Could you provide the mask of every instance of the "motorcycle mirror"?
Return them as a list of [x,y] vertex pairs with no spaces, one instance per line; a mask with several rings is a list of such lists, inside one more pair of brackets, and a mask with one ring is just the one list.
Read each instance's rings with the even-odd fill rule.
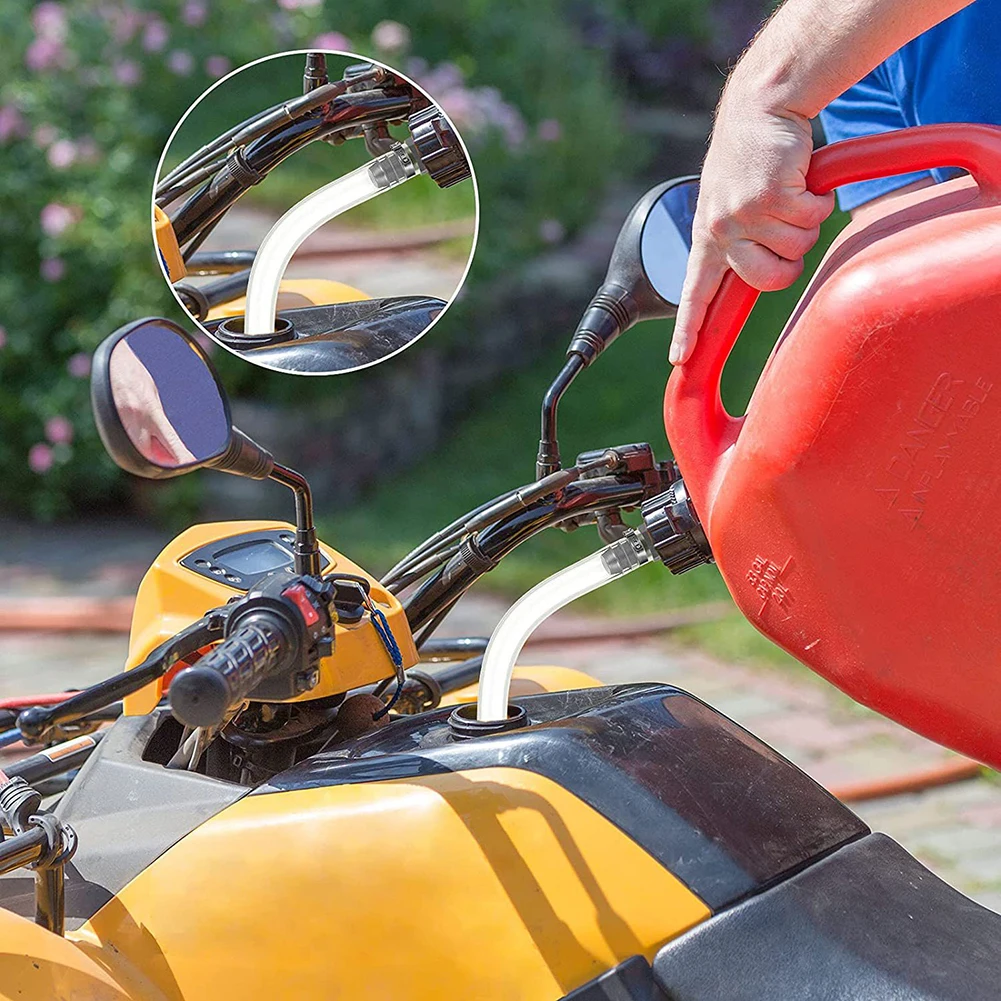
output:
[[623,332],[641,320],[674,317],[679,303],[692,241],[692,228],[699,187],[698,176],[685,176],[661,183],[642,196],[630,212],[617,237],[604,281],[590,303],[575,331],[567,352],[568,360],[547,391],[542,403],[541,434],[536,463],[536,478],[541,479],[560,469],[560,455],[557,437],[557,409],[561,398],[581,370],[589,365]]
[[191,335],[170,320],[149,317],[126,326],[109,336],[95,351],[92,368],[91,398],[96,425],[107,451],[122,469],[145,478],[160,479],[207,467],[255,479],[271,479],[294,491],[296,510],[296,533],[293,545],[295,573],[318,575],[322,563],[314,525],[311,493],[304,476],[275,462],[272,455],[232,425],[229,401],[209,357]]
[[229,403],[216,372],[201,346],[183,329],[167,319],[147,318],[122,327],[98,347],[92,365],[91,397],[95,421],[103,444],[118,466],[136,475],[153,479],[169,478],[205,466],[259,479],[269,477],[274,465],[271,455],[232,426]]
[[567,353],[580,356],[584,366],[588,365],[623,331],[643,320],[673,317],[677,311],[692,241],[692,227],[699,187],[699,177],[687,175],[658,185],[643,195],[632,209],[618,235],[604,282],[592,300],[576,331]]

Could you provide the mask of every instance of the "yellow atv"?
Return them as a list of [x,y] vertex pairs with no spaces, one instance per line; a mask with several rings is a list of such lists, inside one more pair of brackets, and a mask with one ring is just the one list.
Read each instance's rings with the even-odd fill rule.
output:
[[[634,320],[671,312],[671,290],[653,285],[641,249],[662,251],[689,232],[695,186],[685,180],[653,189],[635,208],[617,244],[612,271],[574,336],[570,362],[547,396],[538,480],[483,505],[431,537],[379,581],[315,536],[308,484],[231,425],[229,405],[210,363],[191,336],[168,320],[141,320],[111,335],[94,356],[93,397],[97,424],[111,456],[129,472],[158,479],[205,467],[286,484],[296,496],[296,523],[240,522],[202,525],[182,533],[160,554],[140,585],[125,672],[59,703],[22,710],[9,732],[47,747],[11,768],[0,787],[4,840],[0,845],[0,998],[198,1001],[213,999],[526,999],[530,1001],[773,1001],[777,999],[959,1001],[995,997],[1001,978],[1001,919],[948,886],[753,735],[691,695],[663,683],[603,686],[575,672],[525,668],[507,696],[512,658],[491,641],[436,639],[435,630],[461,595],[519,544],[549,526],[597,523],[607,543],[600,559],[611,577],[648,558],[681,573],[712,558],[673,463],[657,462],[647,444],[600,449],[562,466],[555,437],[555,404],[577,370]],[[56,804],[46,811],[34,786],[86,761]],[[92,730],[111,715],[112,726],[64,741],[68,727]],[[502,712],[485,706],[488,684],[503,697]],[[618,515],[636,508],[642,524],[627,530]]]

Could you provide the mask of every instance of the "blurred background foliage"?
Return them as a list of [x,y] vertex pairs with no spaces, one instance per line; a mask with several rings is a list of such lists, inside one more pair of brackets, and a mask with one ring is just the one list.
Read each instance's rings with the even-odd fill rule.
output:
[[[490,338],[489,325],[468,329],[478,289],[574,237],[594,219],[614,185],[637,189],[658,178],[656,138],[634,125],[647,111],[696,112],[707,122],[725,75],[772,5],[762,0],[434,0],[325,0],[45,0],[31,4],[0,0],[5,59],[0,67],[0,508],[42,519],[124,509],[136,494],[103,453],[89,414],[89,355],[113,328],[144,314],[182,317],[154,264],[149,233],[149,197],[157,160],[177,119],[213,81],[252,59],[305,45],[346,50],[381,59],[414,77],[452,115],[470,146],[479,178],[482,213],[478,253],[464,294],[433,336]],[[550,353],[497,385],[434,456],[378,485],[351,510],[320,510],[329,541],[351,538],[351,557],[382,571],[409,547],[460,512],[529,477],[534,453],[539,398],[561,358],[568,331],[554,328]],[[647,440],[666,453],[660,414],[669,326],[661,323],[635,330],[583,377],[563,405],[564,452],[634,440]],[[724,390],[731,409],[741,408],[799,289],[763,298],[727,369]],[[273,376],[217,351],[224,378],[237,395],[298,407],[369,377],[363,372],[336,381]],[[510,558],[491,578],[502,589],[519,590],[595,546],[590,530],[571,536],[550,532]],[[672,580],[660,573],[654,588],[639,574],[600,600],[617,609],[696,600],[724,593],[718,575],[706,571]],[[278,171],[253,196],[282,209],[331,170],[330,150],[317,143],[283,182]],[[189,517],[198,503],[197,475],[155,489],[163,518]],[[206,105],[178,140],[193,147],[234,122]],[[276,100],[263,72],[259,81],[234,91],[232,114],[241,117]],[[357,221],[374,225],[400,224],[419,215],[419,203],[384,217],[375,202]],[[825,230],[825,243],[842,223],[837,218]]]
[[[45,0],[32,4],[7,0],[0,7],[5,59],[0,66],[0,309],[0,505],[46,519],[122,498],[122,478],[104,456],[88,415],[87,358],[103,335],[141,314],[179,315],[153,263],[149,234],[149,198],[156,162],[177,119],[214,79],[257,57],[308,45],[382,55],[418,76],[455,117],[474,150],[485,198],[483,251],[477,265],[484,276],[574,230],[588,219],[622,150],[619,99],[605,52],[580,45],[580,36],[558,0],[533,0],[497,5],[481,1],[361,0],[333,11],[317,0]],[[255,392],[284,399],[296,395],[279,380],[261,378]]]

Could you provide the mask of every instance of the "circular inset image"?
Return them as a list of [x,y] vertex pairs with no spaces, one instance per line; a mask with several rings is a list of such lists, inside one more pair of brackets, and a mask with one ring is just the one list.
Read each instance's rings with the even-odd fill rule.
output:
[[478,221],[478,194],[468,153],[456,129],[431,96],[395,69],[347,52],[284,52],[246,65],[213,84],[179,120],[160,159],[153,197],[153,232],[161,266],[180,304],[212,339],[246,359],[275,370],[299,374],[337,374],[376,364],[405,349],[434,325],[461,288],[474,253]]

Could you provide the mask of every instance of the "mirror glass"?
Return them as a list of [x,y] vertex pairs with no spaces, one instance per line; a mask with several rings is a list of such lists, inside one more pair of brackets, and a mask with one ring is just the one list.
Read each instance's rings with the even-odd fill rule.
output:
[[167,469],[176,469],[213,459],[226,450],[230,440],[231,428],[223,398],[214,376],[193,346],[174,329],[151,321],[131,331],[114,346],[109,363],[111,390],[115,408],[128,437],[139,453],[152,464]]
[[667,302],[675,305],[679,304],[692,241],[692,227],[699,188],[698,179],[689,179],[674,185],[666,190],[652,208],[645,221],[641,238],[641,258],[647,277],[658,294]]

